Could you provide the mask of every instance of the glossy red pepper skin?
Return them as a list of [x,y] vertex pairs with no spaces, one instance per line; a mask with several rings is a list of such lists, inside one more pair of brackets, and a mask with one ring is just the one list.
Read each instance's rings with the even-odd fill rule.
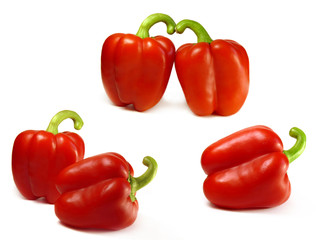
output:
[[137,217],[138,209],[138,202],[135,198],[135,193],[132,189],[133,174],[133,170],[131,166],[120,154],[114,153],[106,153],[88,158],[69,166],[62,171],[57,178],[56,185],[62,195],[58,199],[55,203],[55,213],[62,223],[77,228],[90,228],[99,229],[118,230],[127,227],[133,223]]
[[[226,116],[234,114],[240,110],[246,99],[249,88],[249,60],[245,49],[239,44],[232,40],[212,40],[200,24],[189,20],[184,20],[177,24],[177,32],[182,33],[187,26],[194,30],[198,36],[198,43],[194,44],[185,44],[177,49],[175,63],[176,72],[185,96],[188,105],[195,115],[204,116],[215,114]],[[201,34],[207,34],[206,39],[201,39]],[[201,31],[197,29],[201,26]]]
[[264,126],[254,126],[242,130],[232,134],[212,144],[203,151],[201,159],[201,164],[204,171],[207,175],[226,169],[234,167],[250,161],[260,156],[274,152],[283,152],[283,143],[278,135],[268,127]]
[[85,148],[83,140],[78,134],[70,132],[65,132],[54,134],[50,132],[41,130],[28,130],[19,134],[14,141],[12,156],[12,171],[14,180],[17,187],[21,194],[26,198],[32,200],[42,197],[44,197],[48,203],[54,203],[60,194],[57,190],[55,184],[56,177],[63,168],[73,163],[83,159]]
[[[175,47],[171,40],[163,36],[149,37],[148,33],[143,35],[139,31],[137,35],[117,33],[108,37],[103,44],[101,58],[101,74],[104,88],[111,101],[118,106],[126,106],[132,104],[137,111],[144,111],[151,108],[159,102],[166,89],[171,72],[175,56]],[[175,25],[172,19],[165,15],[154,14],[148,17],[139,28],[148,31],[150,27],[158,21],[165,21],[172,30],[173,34]]]
[[[105,229],[110,230],[118,230],[130,226],[136,220],[138,211],[138,201],[132,202],[129,196],[131,191],[130,183],[125,178],[115,178],[113,179],[107,179],[96,184],[77,191],[66,192],[59,198],[55,204],[55,213],[62,223],[72,227],[81,228]],[[91,197],[96,196],[96,201]],[[89,201],[86,199],[92,199]]]
[[87,158],[79,162],[77,162],[63,169],[56,179],[56,186],[60,193],[68,192],[86,187],[107,179],[117,178],[121,178],[128,179],[130,175],[134,174],[132,167],[120,154],[112,152],[106,153]]
[[[203,153],[201,159],[201,164],[203,169],[208,176],[204,182],[203,186],[203,190],[206,197],[210,202],[219,207],[236,209],[253,208],[264,208],[277,206],[285,202],[289,197],[291,192],[291,188],[287,173],[289,164],[289,160],[283,149],[283,145],[281,140],[278,135],[269,128],[264,126],[255,126],[240,131],[230,135],[210,145]],[[302,147],[299,154],[301,154],[305,146],[305,139]]]

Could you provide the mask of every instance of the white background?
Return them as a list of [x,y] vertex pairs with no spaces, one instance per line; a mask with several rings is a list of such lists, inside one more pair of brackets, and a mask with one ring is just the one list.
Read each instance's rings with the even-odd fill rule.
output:
[[[320,16],[317,1],[220,1],[80,1],[17,1],[0,1],[0,80],[1,132],[0,137],[1,159],[0,163],[1,203],[1,239],[8,239],[108,239],[290,239],[294,237],[308,239],[319,239],[320,193],[319,182],[319,119],[320,41],[319,30]],[[188,109],[174,69],[164,96],[158,105],[143,113],[113,106],[104,92],[100,75],[100,54],[104,39],[115,32],[136,33],[142,21],[149,15],[158,12],[168,14],[177,22],[186,18],[200,22],[213,38],[232,39],[245,46],[250,60],[250,88],[247,100],[243,107],[237,114],[227,117],[212,116],[206,117],[197,117]],[[11,153],[14,139],[21,132],[28,129],[45,129],[53,115],[64,109],[74,110],[81,116],[85,124],[79,132],[86,144],[86,157],[110,151],[121,153],[131,164],[137,177],[147,169],[142,164],[143,156],[151,155],[158,161],[159,168],[156,178],[137,194],[140,207],[137,220],[133,225],[120,231],[84,231],[68,228],[62,225],[55,215],[53,206],[39,201],[28,201],[21,197],[14,184],[11,172]],[[201,169],[200,158],[203,150],[212,143],[238,130],[258,124],[270,126],[282,139],[286,150],[296,142],[288,134],[290,128],[295,126],[304,130],[307,136],[307,146],[303,155],[290,165],[288,172],[292,187],[292,193],[288,201],[279,207],[260,210],[228,211],[212,207],[203,195],[202,184],[206,176]],[[160,23],[151,28],[150,35],[165,35],[172,40],[177,48],[185,43],[197,41],[195,36],[189,29],[182,35],[168,36],[164,24]],[[73,130],[72,121],[67,119],[60,126],[59,131]]]

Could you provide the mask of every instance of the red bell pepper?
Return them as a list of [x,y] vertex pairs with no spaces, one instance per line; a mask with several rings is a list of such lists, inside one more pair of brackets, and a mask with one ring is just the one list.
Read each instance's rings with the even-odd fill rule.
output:
[[137,217],[138,207],[138,202],[135,197],[136,191],[148,184],[156,175],[157,165],[156,161],[150,157],[145,157],[143,160],[144,165],[148,166],[147,170],[144,174],[137,178],[133,177],[133,170],[130,164],[120,155],[116,153],[106,153],[88,158],[69,166],[62,171],[57,178],[56,184],[58,189],[62,194],[55,203],[55,213],[62,223],[77,228],[90,228],[99,229],[118,230],[127,227],[133,223]]
[[249,85],[249,62],[247,54],[244,48],[235,41],[218,39],[213,41],[203,27],[197,22],[190,20],[183,20],[176,25],[176,33],[183,33],[186,28],[190,28],[197,35],[198,43],[194,44],[184,44],[176,52],[175,66],[178,78],[184,93],[189,108],[197,115],[201,116],[210,115],[214,113],[226,116],[238,112],[244,103],[248,93]]
[[175,54],[175,47],[171,40],[163,36],[149,37],[149,29],[155,24],[159,22],[164,22],[167,26],[167,32],[172,35],[175,31],[175,22],[167,15],[158,13],[151,15],[143,21],[136,35],[119,33],[109,36],[105,41],[102,48],[101,61],[101,71],[103,84],[106,92],[112,102],[118,106],[126,106],[132,104],[137,111],[144,111],[152,107],[158,103],[163,95],[167,86],[174,60]]
[[82,128],[83,122],[79,115],[74,112],[65,110],[58,113],[53,117],[46,131],[28,130],[21,133],[16,137],[13,147],[12,158],[12,171],[14,180],[17,187],[21,194],[26,198],[32,200],[43,197],[50,203],[54,203],[60,194],[57,190],[55,184],[55,178],[62,169],[73,163],[83,159],[84,153],[84,143],[81,137],[75,133],[69,132],[58,133],[58,126],[64,119],[71,118],[74,122],[74,128],[78,130]]
[[204,182],[203,187],[204,193],[207,199],[213,204],[219,207],[235,209],[254,208],[264,208],[277,206],[285,202],[289,197],[291,192],[291,188],[287,173],[286,174],[289,164],[301,155],[305,148],[306,144],[306,137],[303,131],[295,127],[290,130],[290,136],[297,139],[295,144],[290,150],[283,150],[283,145],[281,140],[276,133],[269,128],[264,126],[254,126],[240,131],[230,135],[210,145],[203,153],[201,159],[201,164],[203,169],[208,176]]

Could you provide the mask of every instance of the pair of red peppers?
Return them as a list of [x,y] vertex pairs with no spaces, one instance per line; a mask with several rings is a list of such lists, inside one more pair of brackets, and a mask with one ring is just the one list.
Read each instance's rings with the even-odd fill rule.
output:
[[134,177],[134,171],[130,164],[119,154],[110,152],[84,159],[85,146],[83,140],[78,134],[70,132],[58,133],[58,126],[64,119],[71,118],[74,122],[75,129],[81,129],[83,122],[77,113],[70,111],[61,111],[53,117],[46,131],[27,130],[17,136],[14,143],[12,155],[12,171],[15,184],[22,195],[28,199],[35,199],[43,197],[50,203],[54,203],[56,216],[65,224],[73,227],[86,228],[96,228],[117,230],[131,225],[136,220],[138,209],[138,202],[135,196],[136,191],[148,184],[154,177],[157,171],[157,163],[153,158],[148,156],[143,159],[143,164],[148,167],[147,171],[139,177]]
[[[177,25],[169,15],[157,13],[150,16],[143,21],[136,35],[119,33],[109,36],[103,44],[101,58],[101,71],[103,84],[106,92],[113,103],[118,106],[126,106],[132,104],[137,111],[144,111],[151,108],[159,102],[163,95],[167,86],[173,65],[175,62],[175,69],[189,107],[194,113],[200,116],[215,114],[227,116],[235,113],[240,110],[246,99],[249,87],[249,62],[247,54],[244,48],[236,42],[231,40],[212,40],[204,28],[197,22],[190,20],[182,20]],[[164,22],[167,26],[167,34],[182,33],[189,27],[197,36],[197,44],[185,44],[175,51],[175,47],[171,40],[163,36],[149,37],[149,29],[158,22]]]

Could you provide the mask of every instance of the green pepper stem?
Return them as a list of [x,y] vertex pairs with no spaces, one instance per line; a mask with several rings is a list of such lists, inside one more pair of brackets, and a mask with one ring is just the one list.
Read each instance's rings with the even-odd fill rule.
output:
[[136,35],[141,38],[146,38],[150,36],[149,33],[150,28],[155,24],[159,22],[164,22],[167,26],[167,33],[169,34],[173,34],[175,31],[175,27],[176,25],[174,21],[174,20],[169,16],[165,14],[157,13],[149,16],[143,21]]
[[195,21],[186,19],[181,21],[176,25],[176,31],[177,33],[182,34],[185,30],[187,28],[191,29],[196,35],[197,37],[197,41],[198,43],[203,42],[211,43],[213,41],[210,36],[205,29],[201,24]]
[[129,176],[128,180],[131,186],[131,192],[130,197],[132,202],[136,201],[135,193],[137,191],[145,186],[152,181],[152,180],[155,176],[156,175],[158,166],[156,161],[151,157],[150,156],[146,156],[143,160],[143,164],[148,167],[148,168],[145,173],[141,175],[142,176],[136,178],[130,175]]
[[52,118],[46,131],[54,134],[58,134],[58,127],[63,120],[70,118],[72,119],[74,123],[74,127],[76,130],[80,130],[82,128],[83,124],[83,122],[81,118],[76,112],[68,110],[64,110],[59,112]]
[[306,136],[304,132],[300,129],[296,127],[294,127],[290,129],[289,135],[292,137],[297,139],[297,140],[293,147],[288,150],[284,150],[283,152],[287,157],[289,161],[289,163],[293,162],[296,159],[302,154],[306,146]]

